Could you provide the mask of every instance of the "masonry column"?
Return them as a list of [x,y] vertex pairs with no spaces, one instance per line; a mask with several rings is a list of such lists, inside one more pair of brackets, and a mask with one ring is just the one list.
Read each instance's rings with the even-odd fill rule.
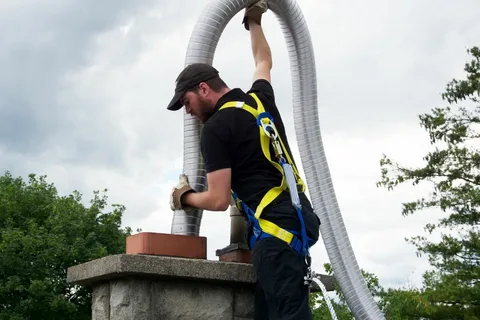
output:
[[104,257],[68,268],[67,282],[92,288],[92,320],[151,320],[155,319],[170,320],[186,319],[193,320],[254,320],[254,291],[256,281],[252,266],[248,264],[166,256],[135,254],[121,254]]

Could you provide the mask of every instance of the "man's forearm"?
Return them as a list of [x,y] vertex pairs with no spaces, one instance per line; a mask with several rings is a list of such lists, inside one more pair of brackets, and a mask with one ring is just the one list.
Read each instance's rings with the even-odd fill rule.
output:
[[207,191],[203,192],[195,192],[189,193],[184,195],[182,201],[186,205],[205,210],[216,211],[223,211],[228,209],[228,204],[225,208],[224,204],[219,197],[214,195],[211,191]]
[[271,50],[269,45],[265,37],[262,27],[257,23],[250,18],[249,23],[252,51],[256,67],[259,63],[267,64],[271,69],[272,65],[272,59]]

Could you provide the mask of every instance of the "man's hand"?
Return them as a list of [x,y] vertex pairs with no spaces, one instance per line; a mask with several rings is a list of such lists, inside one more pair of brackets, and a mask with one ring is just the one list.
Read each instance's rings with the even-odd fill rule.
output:
[[192,189],[189,184],[188,178],[185,174],[181,174],[179,177],[179,182],[172,190],[170,197],[170,204],[171,210],[178,210],[185,209],[185,208],[182,204],[182,196],[190,192],[194,192],[196,191]]
[[250,1],[250,3],[246,8],[244,17],[242,21],[246,30],[249,30],[249,19],[254,21],[258,24],[260,25],[261,23],[261,18],[264,12],[265,13],[268,9],[268,0],[252,0],[254,1]]

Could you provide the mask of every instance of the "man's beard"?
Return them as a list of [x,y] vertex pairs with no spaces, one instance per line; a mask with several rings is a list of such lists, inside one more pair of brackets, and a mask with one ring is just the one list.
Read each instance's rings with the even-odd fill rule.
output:
[[198,117],[201,123],[205,123],[215,112],[214,108],[209,101],[205,100],[202,98],[200,98],[200,111]]

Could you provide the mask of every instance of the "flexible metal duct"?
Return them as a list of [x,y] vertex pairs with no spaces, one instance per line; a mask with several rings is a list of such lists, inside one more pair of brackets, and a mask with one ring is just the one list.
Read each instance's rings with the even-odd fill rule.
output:
[[[349,306],[356,319],[385,319],[374,300],[362,276],[348,237],[336,198],[322,142],[318,114],[316,71],[314,53],[307,24],[299,6],[294,0],[269,0],[269,9],[276,14],[284,34],[290,57],[293,92],[293,109],[295,129],[301,158],[313,206],[322,223],[320,228],[321,234],[337,280]],[[205,7],[194,28],[187,50],[185,65],[198,62],[212,64],[216,47],[224,29],[232,18],[252,0],[214,0]],[[200,150],[200,142],[201,124],[194,118],[185,114],[184,119],[184,171],[189,178],[192,187],[198,191],[206,190],[206,177]],[[202,217],[202,210],[192,210],[191,212],[175,211],[172,224],[172,234],[198,235]]]

